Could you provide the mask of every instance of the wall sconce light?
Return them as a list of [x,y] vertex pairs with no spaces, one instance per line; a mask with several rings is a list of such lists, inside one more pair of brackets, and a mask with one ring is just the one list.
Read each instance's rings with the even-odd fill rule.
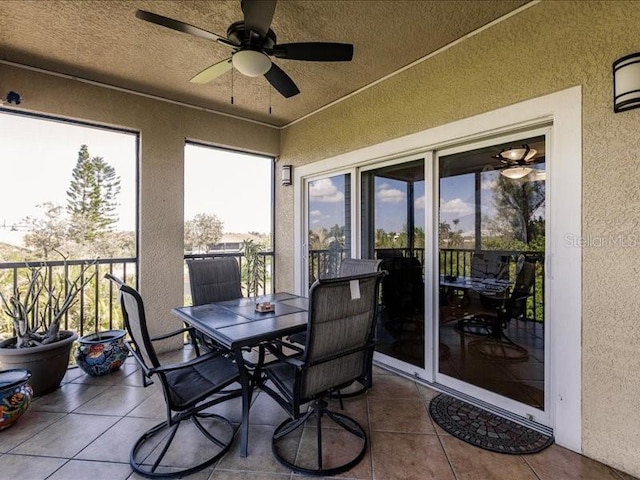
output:
[[281,168],[281,184],[284,186],[288,186],[292,185],[292,165],[283,165]]
[[640,107],[640,53],[635,53],[623,57],[615,61],[613,65],[614,101],[614,112],[620,112]]

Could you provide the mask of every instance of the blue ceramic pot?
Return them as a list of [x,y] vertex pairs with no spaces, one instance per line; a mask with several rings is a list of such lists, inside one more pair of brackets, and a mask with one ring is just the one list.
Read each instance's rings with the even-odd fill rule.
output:
[[76,353],[76,361],[79,367],[86,373],[93,376],[101,376],[118,370],[128,355],[128,350],[124,343],[124,338],[127,332],[123,330],[110,330],[84,336],[79,339],[79,347]]
[[32,374],[27,369],[11,369],[0,372],[0,431],[12,426],[27,409],[31,402],[33,394],[31,387],[27,383]]

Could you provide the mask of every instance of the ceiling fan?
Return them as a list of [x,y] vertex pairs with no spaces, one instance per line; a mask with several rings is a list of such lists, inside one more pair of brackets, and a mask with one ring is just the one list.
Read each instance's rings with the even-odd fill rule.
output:
[[533,171],[532,163],[537,152],[535,149],[531,149],[528,144],[524,144],[520,147],[511,147],[504,149],[499,153],[493,157],[500,160],[503,165],[498,169],[501,169],[501,175],[513,179],[518,179],[524,177]]
[[308,42],[277,44],[276,35],[270,27],[276,6],[276,0],[241,0],[241,7],[245,20],[232,23],[228,28],[225,37],[186,23],[143,10],[136,10],[136,17],[151,23],[206,39],[215,41],[233,50],[230,57],[208,67],[189,80],[201,84],[208,83],[228,71],[233,67],[243,74],[252,77],[263,75],[272,86],[282,95],[287,98],[297,95],[300,91],[293,80],[279,67],[271,61],[270,57],[293,60],[324,62],[351,61],[353,54],[353,45],[344,43],[320,42]]

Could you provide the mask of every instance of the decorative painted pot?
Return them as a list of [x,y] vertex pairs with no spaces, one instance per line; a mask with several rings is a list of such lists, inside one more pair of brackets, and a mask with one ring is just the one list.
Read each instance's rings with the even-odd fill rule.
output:
[[33,391],[27,383],[32,373],[25,369],[9,369],[11,370],[0,371],[0,431],[10,427],[18,420],[27,409],[31,402]]
[[128,350],[124,344],[125,330],[109,330],[84,336],[79,339],[79,347],[76,353],[76,361],[79,367],[86,373],[92,376],[100,376],[117,371],[125,360],[128,354]]

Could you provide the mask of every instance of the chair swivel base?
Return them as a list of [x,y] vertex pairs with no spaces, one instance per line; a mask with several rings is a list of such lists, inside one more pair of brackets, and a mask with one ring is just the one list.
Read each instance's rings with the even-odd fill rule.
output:
[[[146,432],[137,440],[130,453],[130,465],[135,472],[147,478],[174,478],[186,476],[199,471],[216,462],[230,449],[236,430],[228,419],[219,415],[206,413],[199,413],[194,415],[181,417],[180,413],[176,418],[180,419],[174,423],[163,422],[153,427]],[[181,424],[190,419],[203,437],[214,445],[209,446],[215,453],[199,464],[186,467],[182,464],[172,465],[170,460],[165,460]],[[223,431],[224,441],[214,435],[202,424],[201,420],[215,420]]]
[[460,332],[474,335],[492,337],[492,320],[479,315],[469,315],[471,316],[466,316],[458,320],[454,326],[454,329]]
[[[297,473],[315,476],[330,476],[345,472],[355,467],[364,457],[367,447],[367,439],[365,431],[359,423],[352,418],[334,411],[328,410],[326,400],[315,400],[311,405],[307,413],[297,419],[289,419],[280,424],[275,430],[272,439],[272,451],[276,459],[283,465]],[[349,455],[349,459],[336,465],[328,465],[325,448],[331,441],[323,442],[323,436],[322,421],[326,417],[336,424],[340,429],[333,428],[325,429],[324,433],[346,432],[356,443],[353,454]],[[302,429],[300,443],[304,442],[306,436],[311,435],[315,438],[315,459],[307,460],[298,458],[303,449],[298,447],[292,449],[289,441],[289,448],[283,448],[287,443],[288,436],[305,425],[309,421],[315,419],[315,425],[311,425],[311,429]],[[289,456],[295,458],[287,458],[286,452]]]

